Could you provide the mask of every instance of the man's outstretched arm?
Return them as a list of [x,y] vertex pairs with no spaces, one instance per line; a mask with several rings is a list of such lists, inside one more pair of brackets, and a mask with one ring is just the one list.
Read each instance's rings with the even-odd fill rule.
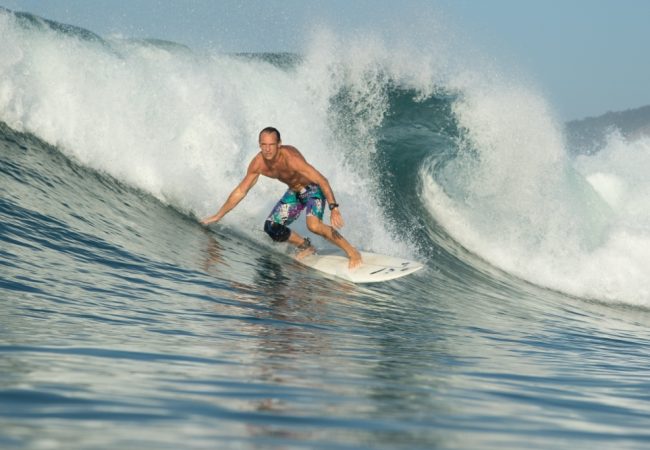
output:
[[237,206],[237,205],[247,194],[250,189],[254,186],[258,179],[260,174],[252,170],[252,163],[247,173],[243,180],[239,184],[231,193],[221,208],[213,215],[205,218],[200,221],[201,224],[206,225],[217,222],[223,218],[227,213]]

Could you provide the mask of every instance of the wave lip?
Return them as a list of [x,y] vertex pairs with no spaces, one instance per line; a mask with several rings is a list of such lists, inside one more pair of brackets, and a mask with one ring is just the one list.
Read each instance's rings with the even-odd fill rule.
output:
[[433,158],[420,171],[424,203],[435,219],[461,244],[495,266],[535,284],[583,298],[650,306],[650,278],[644,269],[650,259],[650,235],[647,231],[650,224],[647,196],[649,185],[637,168],[650,164],[647,139],[631,141],[613,135],[605,149],[596,153],[573,156],[564,139],[561,128],[555,124],[543,100],[531,96],[530,92],[510,89],[475,93],[466,92],[464,98],[455,104],[455,113],[462,131],[456,156],[442,163]]

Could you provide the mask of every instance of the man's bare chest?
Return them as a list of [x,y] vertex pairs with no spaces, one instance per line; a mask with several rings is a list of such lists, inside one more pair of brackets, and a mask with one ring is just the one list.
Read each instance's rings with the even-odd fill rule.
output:
[[297,174],[296,170],[290,167],[284,162],[279,163],[274,165],[264,165],[261,172],[263,175],[268,177],[281,180],[285,180],[294,178]]

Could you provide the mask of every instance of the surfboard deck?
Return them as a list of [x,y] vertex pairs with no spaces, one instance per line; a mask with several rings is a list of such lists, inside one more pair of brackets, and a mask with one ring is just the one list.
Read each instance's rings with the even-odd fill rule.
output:
[[348,258],[339,252],[333,251],[320,251],[317,253],[303,258],[297,261],[304,265],[324,273],[355,283],[369,283],[386,281],[402,277],[418,271],[424,267],[421,263],[395,257],[367,252],[361,252],[362,258],[362,265],[355,269],[351,270],[348,267]]

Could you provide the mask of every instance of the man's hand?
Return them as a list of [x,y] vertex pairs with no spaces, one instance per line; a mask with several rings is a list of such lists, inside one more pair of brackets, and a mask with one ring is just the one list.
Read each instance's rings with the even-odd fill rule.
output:
[[201,224],[205,226],[218,221],[214,215],[213,216],[207,217],[201,220],[200,221]]
[[330,214],[330,222],[332,226],[336,229],[342,228],[344,226],[344,222],[342,217],[339,211],[338,207],[332,210]]

